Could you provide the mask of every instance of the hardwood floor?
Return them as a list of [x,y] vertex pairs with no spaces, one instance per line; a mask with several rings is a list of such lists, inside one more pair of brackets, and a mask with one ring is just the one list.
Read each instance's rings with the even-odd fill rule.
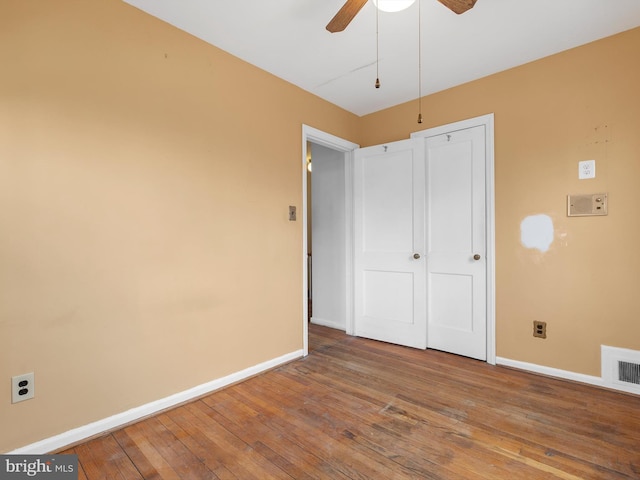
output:
[[79,454],[81,479],[454,479],[640,479],[640,397],[530,374],[435,351],[421,351],[347,336],[330,328],[310,326],[311,355],[234,386],[62,452]]

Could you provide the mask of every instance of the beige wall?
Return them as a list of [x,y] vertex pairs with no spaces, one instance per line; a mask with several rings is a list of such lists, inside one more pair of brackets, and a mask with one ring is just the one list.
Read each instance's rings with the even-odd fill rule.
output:
[[[303,123],[363,145],[401,139],[416,129],[417,101],[360,119],[193,38],[117,0],[0,0],[0,210],[0,451],[8,451],[302,348],[302,228],[287,221],[287,205],[301,205],[301,127]],[[640,349],[639,306],[634,302],[640,274],[639,232],[640,176],[640,28],[636,30],[423,99],[424,128],[492,112],[496,115],[497,319],[499,356],[598,376],[600,344]],[[548,254],[527,250],[519,244],[519,223],[535,212],[553,217],[557,236]],[[565,218],[565,194],[602,191],[610,193],[610,215],[605,218]],[[10,406],[9,376],[36,371],[36,399]],[[596,158],[598,179],[579,182],[576,178],[578,160]],[[548,340],[532,339],[531,320],[548,321]]]
[[[640,60],[640,28],[424,98],[423,103],[424,124],[416,124],[417,100],[362,118],[363,146],[404,138],[414,131],[495,112],[495,143],[497,354],[502,357],[595,376],[600,376],[600,348],[602,344],[640,350],[640,247]],[[555,238],[548,253],[527,249],[520,243],[520,225],[523,219],[534,214],[547,214],[554,222]],[[604,217],[567,218],[566,213],[566,194],[609,192],[609,215]],[[596,159],[597,178],[590,180],[577,180],[578,160]],[[535,320],[547,321],[548,325],[547,340],[533,339],[531,323]]]
[[[357,141],[357,117],[247,64],[117,0],[0,0],[0,170],[0,452],[10,450],[189,388],[302,348],[302,223],[288,222],[288,205],[302,206],[302,123]],[[11,406],[9,377],[33,371],[36,376],[36,399]]]

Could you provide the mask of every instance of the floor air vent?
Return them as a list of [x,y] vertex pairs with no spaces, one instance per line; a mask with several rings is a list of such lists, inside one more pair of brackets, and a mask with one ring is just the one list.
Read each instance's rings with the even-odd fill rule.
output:
[[618,361],[618,378],[620,381],[638,385],[640,385],[640,364],[626,362],[624,361]]
[[631,393],[640,394],[640,351],[605,346],[601,346],[602,360],[602,376],[605,386]]

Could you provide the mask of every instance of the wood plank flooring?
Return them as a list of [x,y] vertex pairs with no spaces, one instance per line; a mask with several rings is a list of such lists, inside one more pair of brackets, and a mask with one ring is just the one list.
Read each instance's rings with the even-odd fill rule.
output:
[[640,397],[521,372],[435,351],[421,351],[348,336],[333,329],[310,325],[311,355],[210,395],[62,452],[79,454],[80,479],[426,479],[640,479]]

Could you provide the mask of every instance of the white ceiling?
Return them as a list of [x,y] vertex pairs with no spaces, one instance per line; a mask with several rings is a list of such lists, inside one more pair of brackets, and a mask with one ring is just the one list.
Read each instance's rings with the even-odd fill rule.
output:
[[[363,115],[418,98],[418,2],[401,13],[379,13],[379,77],[382,85],[379,90],[374,87],[376,76],[376,9],[369,1],[344,32],[331,34],[324,28],[346,0],[123,0],[134,6],[357,115]],[[422,95],[433,93],[623,31],[640,26],[640,0],[479,0],[473,9],[459,16],[452,13],[436,0],[417,0],[421,2]]]

